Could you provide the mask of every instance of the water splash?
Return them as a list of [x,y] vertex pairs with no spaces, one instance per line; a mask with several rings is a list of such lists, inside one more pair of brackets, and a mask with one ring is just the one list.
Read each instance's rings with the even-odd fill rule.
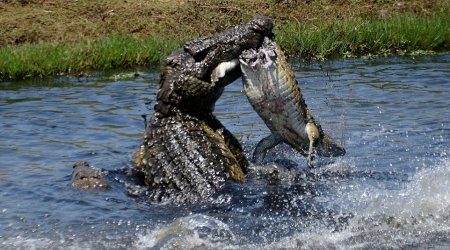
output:
[[[273,213],[266,213],[265,216],[248,217],[248,220],[256,220],[253,226],[263,225],[262,229],[249,234],[241,234],[238,227],[230,225],[221,220],[206,215],[196,214],[180,218],[169,224],[162,224],[140,236],[135,246],[141,249],[146,248],[171,249],[177,248],[190,249],[198,248],[207,249],[311,249],[330,249],[395,248],[425,246],[429,245],[434,247],[445,246],[450,242],[449,236],[450,232],[450,159],[443,159],[430,168],[418,172],[399,190],[394,192],[377,188],[369,188],[355,185],[347,189],[350,193],[336,192],[334,198],[343,204],[341,210],[327,216],[295,217],[290,214],[290,219],[286,220]],[[343,176],[358,175],[358,169],[349,161],[339,161],[317,172],[328,176]],[[276,238],[272,235],[284,231],[286,236]],[[346,216],[341,212],[351,209],[351,216]],[[262,172],[269,171],[272,167],[266,166]],[[330,227],[330,220],[334,220],[336,224]],[[246,221],[240,221],[241,225],[245,228]],[[263,237],[259,242],[254,239]],[[347,204],[353,204],[350,208]]]
[[159,249],[191,249],[200,247],[211,246],[222,248],[235,242],[235,236],[228,226],[227,224],[217,219],[201,214],[196,214],[189,216],[180,218],[167,225],[161,226],[145,234],[140,235],[136,244],[135,247],[139,249],[146,249],[150,248]]

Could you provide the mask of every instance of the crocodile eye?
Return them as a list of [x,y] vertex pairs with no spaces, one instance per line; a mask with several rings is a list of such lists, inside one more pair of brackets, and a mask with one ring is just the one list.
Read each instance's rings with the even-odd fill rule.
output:
[[264,32],[267,31],[271,31],[273,27],[273,23],[271,19],[269,17],[265,16],[259,16],[252,20],[253,27],[252,28],[256,31],[260,31]]
[[195,41],[185,44],[184,49],[187,52],[193,57],[196,62],[198,62],[204,59],[207,55],[211,49],[211,46],[208,44],[203,44],[203,40],[198,40],[200,41]]

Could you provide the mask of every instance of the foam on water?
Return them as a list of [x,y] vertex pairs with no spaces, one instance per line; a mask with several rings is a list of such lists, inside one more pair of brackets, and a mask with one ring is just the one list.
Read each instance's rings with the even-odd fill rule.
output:
[[135,245],[136,248],[141,249],[155,248],[158,249],[188,249],[208,246],[213,247],[222,248],[235,241],[235,236],[228,227],[228,225],[217,219],[201,214],[196,214],[189,216],[180,218],[167,225],[162,225],[156,229],[144,234],[140,235]]
[[416,217],[423,217],[431,215],[438,215],[448,210],[450,203],[450,159],[443,159],[430,168],[423,169],[414,175],[404,189],[397,192],[380,192],[375,195],[364,212],[369,215],[381,207],[381,211],[386,214],[404,219]]
[[[343,230],[331,232],[326,229],[304,233],[299,233],[287,239],[290,245],[296,244],[301,247],[308,248],[326,248],[330,247],[342,249],[359,248],[376,248],[419,247],[424,247],[428,244],[435,247],[444,246],[450,242],[449,234],[450,230],[450,160],[446,158],[441,160],[429,169],[422,170],[414,175],[404,188],[395,192],[387,190],[357,190],[348,195],[359,205],[353,207],[354,216]],[[278,247],[283,247],[286,243],[285,239],[274,244]]]

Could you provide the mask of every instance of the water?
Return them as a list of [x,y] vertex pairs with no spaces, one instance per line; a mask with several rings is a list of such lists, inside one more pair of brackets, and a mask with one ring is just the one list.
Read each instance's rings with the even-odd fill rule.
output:
[[[306,160],[287,146],[279,146],[268,155],[267,162],[261,166],[251,166],[251,173],[246,184],[230,184],[222,193],[206,204],[186,206],[151,203],[145,196],[145,188],[137,185],[129,175],[132,155],[143,135],[144,125],[142,115],[150,114],[157,90],[159,74],[155,69],[130,79],[114,78],[114,72],[86,78],[60,78],[0,84],[0,249],[84,248],[99,249],[185,249],[189,248],[212,249],[244,249],[313,248],[317,249],[430,248],[445,249],[450,246],[450,55],[437,56],[342,60],[310,65],[294,64],[295,70],[307,103],[324,128],[339,141],[343,133],[348,155],[337,159],[319,159],[312,175],[306,171]],[[250,106],[243,93],[240,80],[228,87],[216,106],[216,115],[239,139],[249,155],[259,140],[268,134],[268,130]],[[84,159],[101,170],[113,188],[104,192],[80,192],[69,187],[73,162]]]

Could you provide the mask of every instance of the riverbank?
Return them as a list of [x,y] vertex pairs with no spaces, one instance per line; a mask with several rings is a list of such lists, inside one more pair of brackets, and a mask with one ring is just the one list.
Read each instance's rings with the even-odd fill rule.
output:
[[244,23],[256,15],[268,15],[276,22],[275,34],[277,40],[288,55],[309,59],[322,59],[337,57],[446,52],[450,50],[450,0],[420,1],[356,1],[345,0],[335,1],[328,0],[252,1],[176,1],[172,0],[150,1],[131,0],[127,1],[94,1],[82,0],[74,1],[50,0],[46,1],[34,0],[11,0],[0,3],[0,26],[5,28],[0,32],[0,80],[20,79],[41,76],[64,74],[77,74],[90,70],[102,70],[114,68],[156,65],[175,48],[181,46],[185,41],[217,32],[239,23]]

